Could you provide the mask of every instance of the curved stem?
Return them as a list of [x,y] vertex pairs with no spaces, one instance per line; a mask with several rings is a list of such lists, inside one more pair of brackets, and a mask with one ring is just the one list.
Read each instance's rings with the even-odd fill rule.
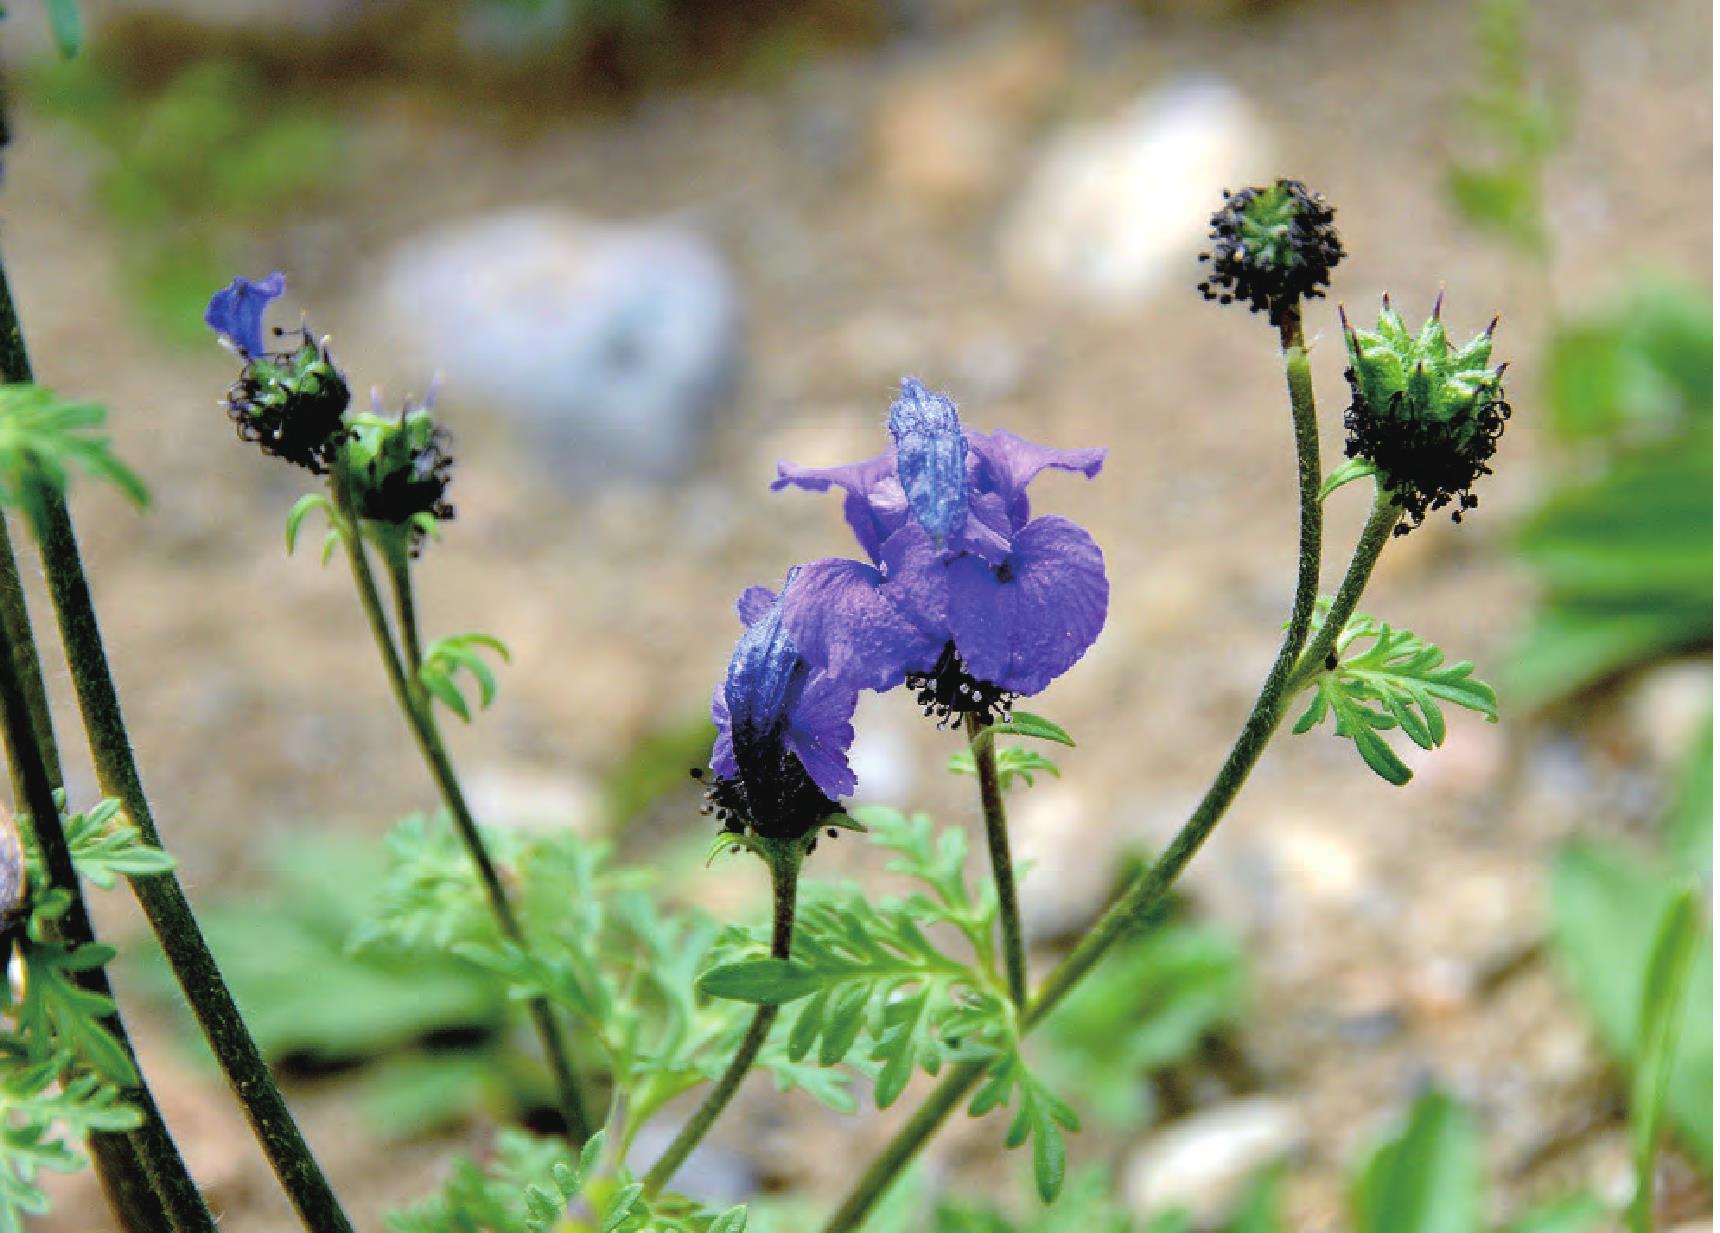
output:
[[965,723],[978,779],[993,877],[998,899],[1000,929],[1007,982],[1011,1000],[1018,1010],[1027,1005],[1025,946],[1014,869],[1010,849],[1006,814],[996,761],[995,742],[980,715],[969,711]]
[[[1046,981],[1027,1008],[1021,1023],[1024,1032],[1036,1027],[1116,943],[1136,930],[1151,914],[1227,811],[1280,723],[1303,645],[1307,641],[1318,591],[1322,528],[1318,421],[1300,315],[1297,311],[1280,326],[1296,449],[1300,519],[1297,581],[1290,616],[1280,648],[1242,729],[1209,789],[1161,857],[1126,888]],[[824,1233],[842,1233],[857,1228],[898,1175],[984,1073],[984,1063],[968,1062],[953,1068],[857,1183],[824,1228]],[[1357,550],[1360,555],[1371,542],[1372,519]],[[1379,550],[1374,546],[1369,557],[1369,569]]]
[[[130,883],[214,1054],[276,1176],[305,1226],[319,1232],[348,1233],[351,1225],[247,1027],[198,924],[177,875],[169,872],[135,877]],[[38,532],[43,563],[101,788],[120,801],[128,817],[151,846],[162,846],[133,752],[109,666],[69,515],[62,499],[45,492],[43,516]]]
[[[759,1004],[734,1057],[702,1104],[642,1180],[646,1196],[655,1196],[674,1176],[696,1145],[704,1138],[737,1091],[767,1039],[778,1014],[779,1006]],[[804,849],[797,841],[766,841],[764,849],[771,876],[773,899],[772,958],[787,960],[791,954],[799,870],[804,857]]]
[[[473,816],[434,719],[430,701],[417,672],[421,664],[409,565],[404,542],[384,548],[402,625],[402,638],[412,658],[413,669],[409,676],[394,643],[349,491],[338,475],[331,483],[336,511],[358,594],[397,702],[407,720],[440,795],[473,862],[495,918],[505,938],[523,951],[529,949],[513,907]],[[561,1029],[547,1000],[539,996],[528,1001],[528,1011],[550,1068],[558,1102],[572,1140],[584,1143],[594,1129],[569,1060]]]
[[1374,504],[1340,588],[1318,630],[1297,665],[1287,699],[1299,691],[1326,667],[1326,662],[1358,604],[1380,555],[1402,517],[1403,510],[1395,501],[1391,492],[1383,487],[1377,487]]
[[[71,893],[74,905],[61,926],[68,936],[81,932],[85,940],[93,940],[93,932],[51,793],[64,783],[39,657],[9,532],[0,518],[0,631],[16,691],[14,702],[26,720],[32,755],[49,789],[47,813],[30,803],[35,792],[19,756],[8,757],[16,799],[39,817],[35,830],[55,881]],[[212,1229],[212,1219],[139,1069],[137,1084],[124,1095],[143,1117],[142,1127],[126,1134],[96,1133],[89,1139],[96,1169],[111,1207],[128,1229],[172,1228],[190,1230]],[[33,371],[3,265],[0,265],[0,380],[16,384],[33,382]],[[136,1064],[132,1047],[116,1005],[107,1025]],[[106,975],[98,970],[79,979],[88,987],[108,994]]]
[[[3,724],[5,748],[19,806],[30,813],[32,831],[42,852],[52,886],[70,893],[71,905],[54,924],[54,935],[74,948],[94,941],[94,933],[53,794],[59,782],[58,758],[35,651],[8,533],[0,519],[0,629],[8,653],[0,656],[0,720]],[[122,1098],[140,1111],[144,1124],[130,1133],[102,1133],[91,1136],[91,1148],[108,1201],[124,1228],[140,1233],[159,1228],[214,1231],[215,1224],[163,1120],[143,1076],[117,1005],[102,1023],[120,1044],[137,1074],[136,1082],[122,1089]],[[72,974],[79,987],[113,1001],[105,971],[100,967]],[[37,689],[31,690],[26,683],[33,676]]]

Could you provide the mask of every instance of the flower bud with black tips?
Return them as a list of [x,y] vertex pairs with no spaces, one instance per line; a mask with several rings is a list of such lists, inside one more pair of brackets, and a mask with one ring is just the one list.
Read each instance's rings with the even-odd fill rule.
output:
[[1340,311],[1350,367],[1346,372],[1353,398],[1344,420],[1349,433],[1345,454],[1370,461],[1409,519],[1393,530],[1400,535],[1421,524],[1427,513],[1454,503],[1453,521],[1461,523],[1462,513],[1479,505],[1471,486],[1491,469],[1488,465],[1511,411],[1503,393],[1504,364],[1489,368],[1497,318],[1481,333],[1460,348],[1450,342],[1440,317],[1443,293],[1420,332],[1413,336],[1385,297],[1375,332],[1357,331]]
[[432,522],[452,520],[455,510],[445,497],[454,460],[450,452],[451,437],[447,429],[437,424],[433,416],[434,388],[422,404],[406,404],[397,418],[383,414],[379,395],[373,393],[373,413],[353,418],[348,441],[341,451],[339,465],[350,488],[356,512],[365,520],[410,528],[414,552]]
[[1333,222],[1335,211],[1320,194],[1310,193],[1301,181],[1281,179],[1269,186],[1247,188],[1234,193],[1224,189],[1225,206],[1211,216],[1212,250],[1200,254],[1199,261],[1212,263],[1211,275],[1196,286],[1206,299],[1228,304],[1234,300],[1248,303],[1252,311],[1265,313],[1274,325],[1282,328],[1304,300],[1323,296],[1332,270],[1346,255]]

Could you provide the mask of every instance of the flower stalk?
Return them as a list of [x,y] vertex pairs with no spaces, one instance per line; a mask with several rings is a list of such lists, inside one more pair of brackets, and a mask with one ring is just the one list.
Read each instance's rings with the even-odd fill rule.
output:
[[[1159,905],[1232,804],[1280,723],[1300,674],[1318,592],[1322,531],[1321,482],[1317,415],[1299,307],[1278,319],[1296,448],[1300,522],[1297,579],[1290,616],[1280,648],[1241,731],[1210,787],[1180,831],[1153,865],[1138,875],[1045,981],[1022,1015],[1022,1032],[1036,1028],[1116,944],[1140,928]],[[986,1072],[986,1061],[966,1061],[953,1067],[865,1172],[824,1227],[823,1233],[846,1233],[859,1227],[893,1182]],[[1382,497],[1392,517],[1381,515],[1379,503],[1363,532],[1339,598],[1352,610],[1399,513]],[[1348,618],[1335,606],[1320,639]]]
[[[0,656],[0,707],[8,763],[18,804],[30,813],[32,831],[42,850],[53,886],[69,892],[72,904],[57,923],[57,936],[73,947],[94,941],[94,934],[53,794],[62,777],[37,656],[9,535],[0,518],[0,632],[10,653]],[[134,1132],[93,1134],[89,1145],[109,1205],[127,1233],[147,1233],[151,1229],[214,1230],[214,1222],[139,1070],[137,1082],[122,1094],[144,1119]],[[117,1007],[103,1022],[136,1068],[138,1062]],[[80,987],[111,999],[111,989],[100,967],[74,974]]]
[[[298,1128],[227,987],[175,874],[169,872],[132,877],[130,884],[225,1075],[284,1190],[308,1228],[343,1233],[352,1227]],[[111,673],[70,515],[62,495],[44,482],[36,533],[44,569],[101,789],[117,799],[149,845],[162,846],[136,763]],[[31,381],[32,375],[4,270],[0,267],[0,376],[13,383]]]
[[[406,663],[397,649],[363,541],[363,531],[347,480],[338,469],[332,482],[334,508],[359,597],[398,704],[411,729],[444,804],[471,857],[499,928],[509,943],[528,950],[524,933],[471,811],[442,739],[420,673],[422,660],[410,571],[409,543],[405,529],[387,528],[382,548],[389,570]],[[531,998],[527,1008],[545,1054],[569,1137],[582,1144],[594,1129],[569,1058],[563,1033],[546,998]]]
[[[655,1197],[673,1177],[696,1146],[708,1133],[739,1088],[769,1036],[781,1008],[773,1004],[759,1004],[734,1057],[708,1095],[664,1153],[643,1178],[644,1194]],[[790,959],[795,921],[799,872],[807,852],[805,842],[798,839],[783,841],[754,837],[747,843],[763,856],[770,872],[773,904],[771,958],[782,960]]]
[[1012,1002],[1019,1011],[1026,1008],[1027,1000],[1026,954],[1014,868],[1010,847],[1006,813],[997,765],[994,739],[982,716],[969,711],[964,719],[976,770],[994,883],[998,897],[1000,929],[1007,984]]

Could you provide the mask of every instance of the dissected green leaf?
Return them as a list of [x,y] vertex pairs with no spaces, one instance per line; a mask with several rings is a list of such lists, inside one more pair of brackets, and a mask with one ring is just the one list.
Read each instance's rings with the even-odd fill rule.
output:
[[967,1106],[969,1115],[977,1118],[995,1109],[1007,1108],[1014,1101],[1016,1112],[1005,1135],[1005,1145],[1012,1149],[1030,1141],[1036,1189],[1043,1203],[1053,1203],[1062,1187],[1066,1168],[1066,1151],[1062,1133],[1079,1131],[1080,1121],[1074,1110],[1030,1070],[1017,1049],[1013,1047],[990,1066]]
[[[1016,746],[1005,746],[994,750],[1000,787],[1008,792],[1018,779],[1032,788],[1035,773],[1046,773],[1055,778],[1061,778],[1060,768],[1039,752]],[[951,755],[947,767],[951,773],[972,776],[978,775],[973,750],[962,749]]]
[[64,402],[42,386],[13,384],[0,386],[0,502],[23,510],[38,527],[45,514],[45,493],[64,494],[72,467],[109,482],[138,507],[148,504],[148,493],[141,480],[112,454],[108,439],[95,433],[105,423],[106,410],[95,403]]
[[760,958],[724,964],[707,971],[699,978],[698,989],[709,996],[765,1005],[782,1005],[806,997],[819,990],[823,983],[818,975],[803,964],[775,958]]
[[[1407,630],[1397,629],[1362,613],[1354,613],[1336,642],[1330,666],[1316,672],[1313,696],[1292,727],[1295,734],[1306,733],[1332,714],[1337,735],[1351,739],[1366,764],[1388,782],[1400,786],[1408,782],[1412,773],[1379,733],[1396,727],[1424,750],[1443,744],[1447,728],[1440,704],[1447,701],[1497,721],[1497,700],[1492,688],[1473,677],[1470,663],[1445,664],[1443,651]],[[1368,642],[1365,649],[1347,654],[1358,642]]]
[[419,675],[426,690],[465,722],[471,722],[471,710],[456,681],[456,673],[463,669],[478,684],[480,709],[488,709],[496,695],[496,679],[492,670],[477,652],[479,647],[492,651],[505,662],[511,657],[501,640],[485,634],[470,633],[442,638],[429,645],[424,653]]

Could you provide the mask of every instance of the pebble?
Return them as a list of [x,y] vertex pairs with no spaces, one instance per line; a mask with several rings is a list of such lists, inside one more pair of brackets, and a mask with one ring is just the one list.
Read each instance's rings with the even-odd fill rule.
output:
[[1250,1097],[1203,1110],[1166,1127],[1131,1154],[1125,1167],[1124,1190],[1131,1209],[1146,1218],[1176,1207],[1185,1210],[1197,1225],[1215,1222],[1231,1209],[1248,1181],[1263,1167],[1293,1155],[1306,1143],[1306,1123],[1298,1110],[1286,1101],[1265,1097]]
[[521,831],[569,831],[594,836],[604,824],[601,794],[596,785],[580,777],[546,773],[522,767],[486,767],[472,772],[466,776],[466,790],[473,812],[486,826]]
[[449,394],[470,406],[489,406],[516,426],[547,467],[566,483],[612,480],[673,480],[688,473],[742,362],[741,303],[734,277],[716,248],[691,231],[666,223],[603,223],[559,209],[517,209],[456,222],[403,241],[384,258],[378,289],[385,318],[397,338],[442,375]]
[[1262,123],[1241,93],[1219,77],[1190,77],[1140,96],[1113,117],[1065,129],[1048,139],[1001,231],[1001,260],[1012,282],[1022,290],[1077,300],[1099,308],[1123,309],[1143,302],[1168,283],[1193,285],[1202,267],[1195,262],[1212,213],[1221,203],[1219,188],[1268,180],[1271,169]]

